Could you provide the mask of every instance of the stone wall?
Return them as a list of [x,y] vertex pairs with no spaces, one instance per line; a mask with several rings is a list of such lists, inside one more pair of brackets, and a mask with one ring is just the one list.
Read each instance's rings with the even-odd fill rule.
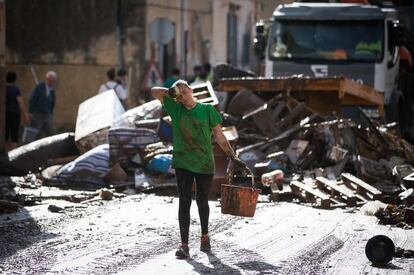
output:
[[[84,100],[96,94],[100,85],[107,80],[105,73],[108,67],[117,67],[117,35],[116,31],[117,15],[117,0],[76,0],[66,1],[44,0],[29,1],[21,0],[8,0],[6,7],[6,54],[6,69],[17,71],[18,77],[17,84],[21,87],[26,104],[29,94],[35,84],[31,68],[33,68],[39,79],[43,79],[47,70],[54,70],[59,74],[55,122],[58,129],[74,129],[78,105]],[[123,19],[124,41],[123,49],[126,68],[131,72],[131,88],[130,95],[131,107],[137,104],[137,96],[139,92],[139,85],[145,60],[145,0],[122,0],[121,14]]]

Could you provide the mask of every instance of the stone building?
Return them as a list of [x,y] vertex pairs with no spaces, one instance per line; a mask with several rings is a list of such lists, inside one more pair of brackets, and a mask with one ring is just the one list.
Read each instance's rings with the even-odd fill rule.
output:
[[[100,85],[106,81],[105,73],[108,68],[124,66],[130,78],[129,95],[130,107],[136,106],[145,90],[144,77],[152,60],[160,69],[163,77],[174,67],[180,68],[182,77],[191,77],[193,65],[209,62],[213,65],[222,62],[231,62],[233,65],[247,69],[253,68],[257,61],[252,53],[251,41],[254,35],[255,21],[261,18],[269,18],[277,3],[289,1],[243,0],[77,0],[66,1],[46,0],[6,0],[6,69],[17,71],[18,77],[17,83],[22,89],[23,97],[27,100],[36,81],[43,79],[46,72],[51,69],[56,71],[58,75],[57,103],[55,111],[55,123],[59,131],[74,130],[78,105],[86,99],[96,94]],[[156,24],[157,19],[165,24]],[[168,40],[161,43],[161,39]]]

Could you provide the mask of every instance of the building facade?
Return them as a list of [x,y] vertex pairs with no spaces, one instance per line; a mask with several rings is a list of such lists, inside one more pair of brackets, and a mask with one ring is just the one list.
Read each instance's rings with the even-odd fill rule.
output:
[[156,64],[163,78],[167,77],[172,68],[179,68],[183,77],[190,77],[194,66],[208,62],[213,66],[218,63],[229,62],[235,66],[247,69],[252,69],[257,62],[252,53],[252,40],[254,36],[255,21],[261,18],[269,18],[277,3],[290,1],[243,0],[77,0],[66,1],[45,0],[6,0],[6,69],[17,71],[18,77],[17,83],[22,89],[23,97],[27,100],[36,81],[42,80],[47,70],[55,70],[58,75],[57,102],[54,120],[59,131],[74,130],[78,105],[83,101],[97,94],[99,86],[106,81],[105,71],[110,67],[123,67],[127,70],[129,78],[129,107],[137,106],[148,90],[143,82],[150,63]]

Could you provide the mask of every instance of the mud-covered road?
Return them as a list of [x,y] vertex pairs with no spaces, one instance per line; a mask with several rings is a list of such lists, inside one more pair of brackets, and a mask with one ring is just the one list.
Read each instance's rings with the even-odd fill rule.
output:
[[374,267],[366,257],[364,251],[367,240],[378,233],[389,236],[397,246],[406,249],[414,249],[414,231],[394,227],[378,225],[376,217],[365,216],[351,209],[322,210],[287,202],[279,203],[267,202],[265,196],[259,204],[254,218],[235,217],[221,214],[218,202],[211,200],[210,232],[212,243],[212,254],[206,254],[198,250],[200,232],[196,204],[192,204],[192,215],[190,249],[191,258],[187,260],[175,260],[174,252],[179,240],[177,213],[177,198],[144,194],[139,194],[111,201],[100,201],[87,204],[77,204],[49,201],[65,208],[62,213],[52,213],[47,210],[48,204],[24,208],[20,213],[0,215],[0,274],[7,274],[414,274],[414,259],[394,258],[388,266]]

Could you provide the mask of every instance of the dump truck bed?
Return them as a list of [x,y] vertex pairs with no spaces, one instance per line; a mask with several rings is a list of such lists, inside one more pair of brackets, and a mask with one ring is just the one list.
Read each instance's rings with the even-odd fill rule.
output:
[[236,92],[244,88],[255,92],[266,93],[285,93],[297,99],[306,103],[308,107],[322,115],[327,115],[333,112],[341,112],[341,107],[348,106],[363,106],[376,108],[382,117],[384,114],[384,94],[368,86],[359,84],[352,80],[344,77],[318,78],[290,77],[275,77],[271,78],[253,77],[246,78],[228,78],[220,80],[217,89],[222,91],[231,92]]

